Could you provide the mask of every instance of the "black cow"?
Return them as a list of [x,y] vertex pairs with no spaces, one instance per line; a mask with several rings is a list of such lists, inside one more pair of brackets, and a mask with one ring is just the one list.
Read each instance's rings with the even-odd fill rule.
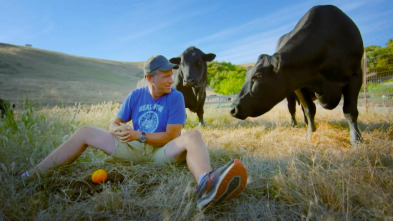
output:
[[185,101],[185,106],[191,111],[197,113],[199,120],[200,126],[205,124],[203,119],[204,109],[204,105],[206,97],[207,75],[207,62],[213,61],[217,55],[210,53],[206,54],[199,49],[195,47],[191,46],[184,51],[179,57],[171,58],[170,60],[172,63],[179,64],[179,68],[173,70],[173,74],[174,82],[173,86],[178,90],[183,93]]
[[11,108],[15,108],[15,104],[9,105],[11,104],[7,101],[2,99],[0,99],[0,112],[1,118],[4,118],[5,115],[6,117],[10,115],[13,115],[13,112]]
[[233,103],[231,111],[232,116],[243,119],[249,116],[255,117],[267,112],[282,100],[295,91],[307,117],[308,125],[308,138],[315,129],[314,119],[316,108],[311,95],[315,96],[323,107],[327,109],[333,109],[339,104],[342,95],[344,100],[343,111],[350,128],[351,144],[355,147],[357,141],[361,141],[362,139],[357,123],[358,114],[357,101],[362,82],[362,76],[361,61],[363,53],[363,43],[361,35],[355,23],[337,7],[330,5],[315,6],[304,15],[293,30],[281,38],[282,44],[272,56],[266,55],[261,55],[256,64],[247,75],[245,83]]

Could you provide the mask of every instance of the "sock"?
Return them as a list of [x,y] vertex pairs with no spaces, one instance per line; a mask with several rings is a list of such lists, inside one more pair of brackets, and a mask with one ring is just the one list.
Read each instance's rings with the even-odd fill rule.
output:
[[199,179],[198,185],[200,185],[205,176],[209,173],[206,172],[202,174]]

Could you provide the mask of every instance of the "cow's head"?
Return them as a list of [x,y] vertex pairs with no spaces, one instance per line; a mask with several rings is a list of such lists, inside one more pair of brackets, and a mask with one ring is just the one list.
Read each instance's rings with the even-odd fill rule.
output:
[[210,53],[206,54],[197,48],[192,46],[186,49],[179,57],[171,58],[170,61],[172,63],[179,64],[179,68],[178,70],[180,77],[183,81],[183,86],[192,87],[201,87],[207,83],[207,62],[213,61],[217,55]]
[[285,85],[282,84],[282,80],[279,73],[280,56],[276,54],[272,56],[266,55],[261,55],[258,59],[257,63],[252,68],[248,70],[244,84],[242,88],[239,92],[233,103],[230,111],[232,116],[240,119],[244,119],[248,117],[255,117],[263,114],[270,110],[272,107],[285,98]]

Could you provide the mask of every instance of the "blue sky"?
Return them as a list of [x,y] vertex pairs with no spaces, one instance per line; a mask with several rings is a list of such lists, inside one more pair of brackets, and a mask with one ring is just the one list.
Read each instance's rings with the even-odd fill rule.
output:
[[365,46],[373,45],[384,46],[388,40],[393,38],[393,0],[306,0],[249,0],[245,1],[237,0],[180,0],[127,0],[122,1],[84,0],[0,0],[1,9],[0,16],[0,42],[17,45],[30,44],[37,48],[80,56],[120,61],[143,61],[155,54],[161,54],[169,58],[179,55],[189,46],[196,46],[206,53],[216,53],[216,61],[226,61],[235,64],[254,62],[260,54],[272,54],[275,49],[276,43],[280,36],[292,30],[301,17],[314,5],[325,4],[332,4],[337,6],[350,16],[358,26],[361,32]]

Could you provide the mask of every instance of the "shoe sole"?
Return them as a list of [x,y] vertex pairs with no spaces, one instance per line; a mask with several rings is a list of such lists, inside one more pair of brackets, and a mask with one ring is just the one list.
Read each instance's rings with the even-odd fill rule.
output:
[[198,208],[205,209],[210,206],[221,202],[225,200],[228,200],[240,194],[245,187],[247,182],[247,172],[242,162],[238,159],[234,159],[232,164],[230,164],[218,181],[218,184],[210,195],[198,202]]

